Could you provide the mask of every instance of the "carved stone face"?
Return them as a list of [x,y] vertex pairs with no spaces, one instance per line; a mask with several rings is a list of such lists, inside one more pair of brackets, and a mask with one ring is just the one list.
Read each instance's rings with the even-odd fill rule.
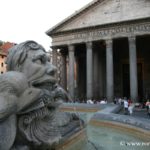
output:
[[31,85],[36,87],[44,85],[43,86],[49,85],[47,86],[49,87],[53,86],[56,82],[56,80],[54,76],[56,72],[56,67],[52,65],[49,61],[49,59],[47,55],[43,50],[39,49],[37,50],[29,50],[26,58],[21,68],[21,72],[23,72],[28,79],[28,80],[30,84]]
[[[43,95],[42,95],[38,98],[45,103],[45,104],[51,102],[55,101],[55,97],[54,99],[56,88],[56,78],[55,80],[56,67],[52,65],[49,61],[49,57],[48,57],[44,48],[39,44],[33,41],[27,41],[16,45],[10,49],[8,54],[6,62],[7,64],[7,70],[9,71],[13,71],[22,72],[26,77],[28,81],[30,87],[34,87],[42,90]],[[46,98],[44,97],[45,95],[46,97]]]

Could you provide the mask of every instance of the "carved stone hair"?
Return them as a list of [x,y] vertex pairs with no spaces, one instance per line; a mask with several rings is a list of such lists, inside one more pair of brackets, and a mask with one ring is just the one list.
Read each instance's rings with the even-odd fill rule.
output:
[[34,41],[26,41],[24,42],[14,46],[11,48],[9,50],[6,62],[7,66],[7,70],[10,71],[20,71],[20,66],[22,65],[26,58],[29,50],[36,50],[40,49],[44,51],[45,53],[45,50],[41,45]]

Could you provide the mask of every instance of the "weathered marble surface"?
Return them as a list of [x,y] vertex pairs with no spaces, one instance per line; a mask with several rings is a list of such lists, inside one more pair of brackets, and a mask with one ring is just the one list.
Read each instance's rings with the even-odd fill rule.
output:
[[59,112],[59,107],[62,103],[62,101],[68,98],[67,94],[57,83],[56,78],[55,80],[56,67],[51,64],[45,50],[42,46],[37,43],[33,41],[27,41],[10,48],[6,63],[8,72],[0,76],[0,149],[5,150],[46,150],[50,150],[55,149],[55,147],[71,133],[75,132],[83,127],[83,121],[78,118],[75,114],[65,113]]

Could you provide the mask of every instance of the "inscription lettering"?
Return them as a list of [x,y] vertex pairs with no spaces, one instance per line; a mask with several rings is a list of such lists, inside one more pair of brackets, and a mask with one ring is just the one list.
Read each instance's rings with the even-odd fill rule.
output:
[[115,37],[119,37],[123,35],[124,36],[139,35],[146,34],[150,34],[150,23],[144,23],[142,24],[137,24],[127,25],[108,27],[101,28],[93,30],[90,30],[82,32],[77,32],[73,34],[73,33],[61,35],[62,36],[57,36],[53,37],[53,42],[52,40],[53,45],[60,45],[65,44],[69,42],[70,43],[77,43],[83,41],[94,40],[98,40],[107,38],[111,37],[111,38]]
[[144,31],[149,31],[150,33],[150,24],[146,25],[142,24],[144,25],[125,26],[127,27],[119,27],[108,29],[103,29],[95,31],[91,31],[83,33],[79,33],[74,35],[74,39],[83,39],[89,37],[101,37],[109,35],[113,36],[114,35],[120,33],[131,33],[135,32],[139,31],[137,32]]

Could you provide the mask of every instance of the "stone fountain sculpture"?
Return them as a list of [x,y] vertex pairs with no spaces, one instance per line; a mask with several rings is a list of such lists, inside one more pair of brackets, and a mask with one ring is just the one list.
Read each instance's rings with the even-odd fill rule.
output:
[[39,44],[33,41],[26,41],[11,48],[9,51],[6,62],[8,71],[2,75],[0,75],[0,150],[55,150],[58,144],[71,134],[78,130],[80,130],[84,123],[74,114],[60,112],[58,108],[60,106],[67,96],[65,91],[58,85],[56,79],[55,80],[56,67],[51,64],[44,48]]

